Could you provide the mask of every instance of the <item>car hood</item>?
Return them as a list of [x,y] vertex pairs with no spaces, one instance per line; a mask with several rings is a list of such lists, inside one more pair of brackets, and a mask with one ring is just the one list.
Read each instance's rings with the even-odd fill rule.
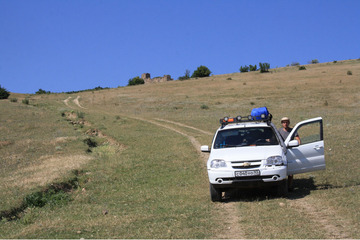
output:
[[261,160],[269,158],[267,157],[278,155],[283,156],[281,147],[278,145],[276,146],[258,146],[242,147],[228,148],[216,149],[212,149],[209,158],[209,160],[216,159],[221,159],[227,161],[238,161]]

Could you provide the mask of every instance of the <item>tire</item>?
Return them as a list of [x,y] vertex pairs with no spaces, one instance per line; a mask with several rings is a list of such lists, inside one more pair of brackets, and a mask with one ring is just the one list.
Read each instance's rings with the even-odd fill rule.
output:
[[210,183],[210,193],[211,201],[213,202],[217,202],[221,201],[222,197],[222,191],[219,191],[221,190],[215,188],[213,185],[213,184]]
[[288,183],[287,179],[285,179],[281,181],[277,187],[277,195],[280,197],[286,197],[288,193]]

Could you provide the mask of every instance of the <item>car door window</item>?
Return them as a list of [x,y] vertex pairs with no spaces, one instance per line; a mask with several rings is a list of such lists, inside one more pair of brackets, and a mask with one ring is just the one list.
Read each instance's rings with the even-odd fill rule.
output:
[[[314,122],[307,124],[305,124],[300,127],[297,129],[297,133],[300,139],[301,145],[307,144],[320,141],[323,140],[322,128],[321,126],[322,122],[320,121],[316,121],[318,122]],[[296,134],[295,132],[290,139],[294,139],[294,137]]]

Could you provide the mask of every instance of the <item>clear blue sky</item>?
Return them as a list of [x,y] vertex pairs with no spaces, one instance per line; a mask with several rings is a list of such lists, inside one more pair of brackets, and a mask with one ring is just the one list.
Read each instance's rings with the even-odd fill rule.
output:
[[89,89],[97,87],[111,87],[126,86],[129,79],[147,72],[153,77],[169,74],[175,79],[185,74],[186,68],[192,72],[200,65],[206,65],[214,75],[237,72],[241,66],[263,62],[269,62],[272,68],[285,66],[294,62],[305,64],[314,59],[325,62],[360,58],[360,0],[304,0],[300,1],[238,0],[0,0],[0,85],[9,91],[20,93],[34,93],[40,89],[53,92],[62,92]]

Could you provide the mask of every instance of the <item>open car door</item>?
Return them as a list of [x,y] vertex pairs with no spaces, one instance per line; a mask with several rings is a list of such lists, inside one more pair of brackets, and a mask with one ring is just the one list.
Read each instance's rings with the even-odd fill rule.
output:
[[[296,174],[315,171],[321,170],[325,170],[324,144],[323,135],[323,125],[322,118],[318,117],[300,122],[295,126],[291,132],[288,137],[284,142],[287,148],[287,153],[286,153],[288,165],[288,175]],[[300,145],[295,138],[297,133],[300,139]]]

